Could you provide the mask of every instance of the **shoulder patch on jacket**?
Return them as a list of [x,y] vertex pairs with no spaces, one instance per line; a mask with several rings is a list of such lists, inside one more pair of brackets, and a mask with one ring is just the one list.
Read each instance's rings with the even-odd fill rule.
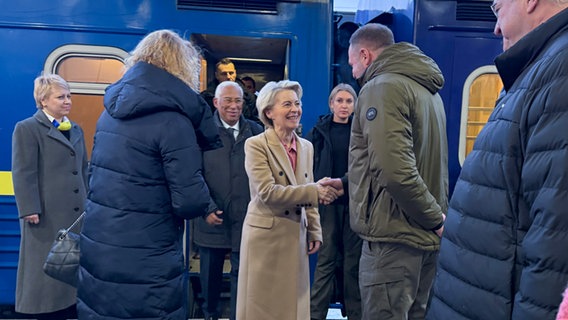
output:
[[366,119],[370,121],[374,120],[376,118],[377,114],[377,109],[374,107],[372,107],[368,109],[366,113]]

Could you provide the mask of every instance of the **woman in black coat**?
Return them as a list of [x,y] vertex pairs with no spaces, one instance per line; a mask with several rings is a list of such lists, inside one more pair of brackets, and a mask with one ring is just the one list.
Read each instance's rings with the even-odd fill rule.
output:
[[[350,228],[349,219],[348,192],[345,190],[345,194],[329,205],[320,205],[319,209],[321,220],[323,236],[323,243],[318,255],[318,259],[311,291],[311,319],[326,319],[328,309],[335,292],[339,293],[349,319],[360,319],[361,315],[360,298],[358,283],[358,270],[362,241]],[[318,180],[327,177],[344,177],[347,171],[348,153],[352,114],[357,97],[355,91],[350,85],[341,83],[331,91],[329,98],[329,106],[332,113],[322,116],[306,137],[314,145],[314,180]]]

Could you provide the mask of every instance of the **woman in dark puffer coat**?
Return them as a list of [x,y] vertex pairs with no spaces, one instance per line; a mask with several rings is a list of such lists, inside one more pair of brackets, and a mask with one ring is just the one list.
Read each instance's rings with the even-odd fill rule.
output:
[[208,206],[209,192],[201,174],[202,166],[202,151],[220,147],[221,143],[209,108],[196,91],[199,72],[198,54],[192,45],[169,30],[160,30],[149,34],[140,42],[126,63],[127,70],[122,79],[108,88],[104,98],[105,110],[98,121],[91,163],[90,190],[81,238],[81,264],[78,289],[78,313],[80,319],[185,319],[183,244],[184,220],[205,215]]

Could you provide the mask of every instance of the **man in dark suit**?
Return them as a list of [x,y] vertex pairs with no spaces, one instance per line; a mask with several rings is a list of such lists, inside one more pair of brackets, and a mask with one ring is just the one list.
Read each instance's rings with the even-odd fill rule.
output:
[[218,319],[221,315],[219,303],[223,272],[223,267],[226,254],[230,252],[231,272],[231,312],[230,319],[235,319],[235,310],[241,233],[242,225],[250,198],[248,179],[244,166],[244,146],[246,139],[263,131],[262,127],[253,121],[247,119],[242,115],[243,109],[243,89],[234,81],[224,81],[217,86],[213,103],[216,109],[214,119],[218,127],[224,147],[204,153],[204,177],[209,188],[211,197],[208,214],[196,222],[194,241],[199,246],[200,258],[200,279],[204,299],[203,310],[205,319]]

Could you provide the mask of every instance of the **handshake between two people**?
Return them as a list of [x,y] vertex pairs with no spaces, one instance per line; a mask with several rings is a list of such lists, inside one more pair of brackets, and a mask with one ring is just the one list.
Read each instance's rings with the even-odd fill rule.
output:
[[328,205],[344,194],[343,184],[340,178],[333,178],[325,177],[317,181],[319,203],[321,204]]

